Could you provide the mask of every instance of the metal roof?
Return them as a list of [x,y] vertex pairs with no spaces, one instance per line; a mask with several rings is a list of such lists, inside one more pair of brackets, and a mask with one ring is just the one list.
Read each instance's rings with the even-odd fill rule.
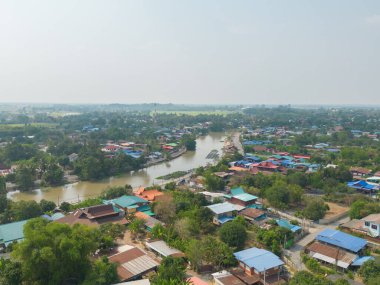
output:
[[346,249],[353,252],[357,252],[359,251],[367,245],[367,241],[361,238],[356,237],[340,231],[327,228],[326,229],[319,233],[316,238],[317,240],[333,245]]
[[124,195],[124,196],[118,198],[114,200],[112,200],[112,202],[124,208],[125,208],[129,207],[138,203],[148,203],[148,201],[136,196],[128,196]]
[[230,203],[226,202],[222,203],[220,203],[207,206],[214,214],[221,214],[231,212],[236,210],[234,206]]
[[128,262],[122,264],[121,266],[130,272],[135,276],[157,267],[159,264],[147,255],[143,255],[141,256],[136,258]]
[[258,199],[258,197],[247,193],[245,193],[241,194],[235,195],[232,197],[242,201],[246,202]]
[[370,260],[374,260],[375,258],[371,256],[362,256],[364,257],[360,257],[354,261],[351,265],[354,266],[361,266],[366,262]]
[[253,247],[253,248],[248,249],[234,253],[234,255],[238,261],[240,261],[259,272],[263,272],[270,269],[283,265],[284,263],[279,257],[271,252],[266,250]]
[[182,252],[176,249],[169,246],[168,246],[166,242],[162,240],[157,241],[148,243],[147,241],[146,245],[153,250],[165,257],[174,255],[183,254]]
[[286,220],[276,220],[277,225],[281,227],[286,228],[292,231],[293,232],[298,232],[296,231],[303,229],[300,226],[294,225],[290,223]]
[[0,244],[3,243],[7,246],[7,245],[13,241],[23,239],[24,237],[23,229],[24,225],[29,221],[27,220],[23,220],[25,221],[20,221],[6,224],[0,225]]

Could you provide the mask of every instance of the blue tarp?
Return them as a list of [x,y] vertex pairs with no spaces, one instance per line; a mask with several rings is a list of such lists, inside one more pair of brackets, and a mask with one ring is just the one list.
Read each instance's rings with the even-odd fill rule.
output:
[[358,181],[348,182],[347,185],[348,187],[361,190],[369,191],[376,190],[376,188],[375,186],[370,184],[365,181],[361,180],[362,181]]
[[284,264],[282,260],[277,256],[271,252],[266,250],[253,247],[253,248],[248,249],[234,253],[234,255],[238,261],[240,261],[259,272],[263,272],[270,269]]
[[327,228],[321,232],[317,235],[316,239],[322,242],[340,247],[356,253],[360,251],[362,249],[367,245],[367,241],[361,238],[356,237],[340,231]]

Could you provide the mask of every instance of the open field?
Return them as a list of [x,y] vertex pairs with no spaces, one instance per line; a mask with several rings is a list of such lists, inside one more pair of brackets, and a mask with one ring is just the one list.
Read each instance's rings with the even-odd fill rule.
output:
[[31,123],[26,125],[24,124],[0,124],[0,130],[7,130],[11,129],[22,128],[26,126],[41,127],[48,128],[52,128],[57,126],[59,124],[51,123]]
[[340,215],[344,213],[349,211],[349,208],[347,207],[341,206],[335,203],[327,202],[325,203],[329,206],[330,210],[328,210],[324,218],[325,219],[329,219],[335,216]]

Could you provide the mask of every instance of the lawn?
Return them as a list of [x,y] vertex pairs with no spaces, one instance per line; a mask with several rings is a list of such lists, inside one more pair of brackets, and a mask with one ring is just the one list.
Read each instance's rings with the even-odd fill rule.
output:
[[[25,124],[0,124],[0,130],[7,130],[12,129],[21,128],[25,127]],[[59,124],[51,123],[30,123],[26,125],[28,126],[39,127],[48,128],[52,128],[57,126]]]

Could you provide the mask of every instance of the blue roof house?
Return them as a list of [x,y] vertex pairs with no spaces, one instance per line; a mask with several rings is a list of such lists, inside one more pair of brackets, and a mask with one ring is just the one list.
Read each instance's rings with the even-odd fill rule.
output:
[[23,220],[25,221],[20,221],[6,224],[0,225],[0,250],[5,248],[11,243],[14,241],[18,241],[23,239],[24,237],[23,229],[24,225],[29,221],[27,220]]
[[348,182],[347,185],[347,186],[351,188],[369,193],[370,193],[373,191],[377,191],[379,190],[378,186],[371,184],[363,180],[361,180],[359,181]]
[[[264,280],[268,282],[271,279],[280,280],[280,273],[284,264],[284,262],[276,255],[271,252],[264,249],[263,250],[255,247],[247,249],[234,253],[235,258],[239,261],[239,267],[244,271],[246,275],[258,278],[255,283],[259,281],[264,284]],[[250,284],[254,284],[253,282]]]
[[338,247],[354,253],[358,253],[359,252],[366,247],[367,243],[366,239],[359,238],[346,233],[340,231],[327,228],[321,232],[317,235],[316,240],[320,241],[320,242]]

